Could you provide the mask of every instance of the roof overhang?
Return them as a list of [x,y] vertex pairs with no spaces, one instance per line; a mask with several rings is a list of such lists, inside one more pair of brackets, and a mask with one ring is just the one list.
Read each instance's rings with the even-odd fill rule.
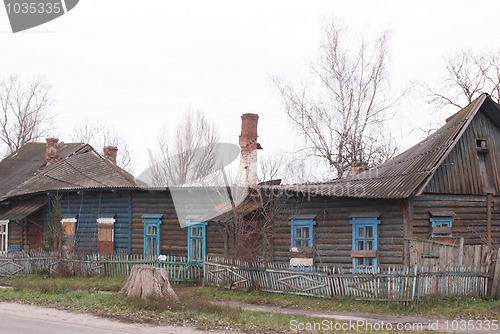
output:
[[39,200],[20,204],[13,207],[6,212],[0,215],[0,220],[20,220],[39,210],[42,207],[47,204],[47,199]]

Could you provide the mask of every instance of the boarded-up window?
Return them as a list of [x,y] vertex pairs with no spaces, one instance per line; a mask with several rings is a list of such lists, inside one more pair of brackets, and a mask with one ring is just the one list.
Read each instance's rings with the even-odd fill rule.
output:
[[453,216],[456,215],[451,211],[449,212],[430,212],[432,216],[430,219],[432,226],[432,232],[431,236],[432,240],[440,241],[445,242],[452,242],[452,223],[454,220]]
[[73,217],[74,218],[64,218],[60,221],[62,225],[64,238],[63,243],[63,250],[67,252],[73,252],[75,244],[76,238],[75,239],[76,229],[77,219]]
[[109,255],[113,254],[114,248],[114,228],[115,218],[107,218],[101,217],[97,219],[98,227],[98,250],[99,254],[104,255]]

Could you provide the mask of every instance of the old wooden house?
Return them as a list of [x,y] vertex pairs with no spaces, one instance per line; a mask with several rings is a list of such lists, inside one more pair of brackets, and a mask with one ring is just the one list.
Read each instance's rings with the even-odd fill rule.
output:
[[[500,108],[486,93],[448,119],[444,126],[417,144],[389,161],[346,178],[323,183],[286,186],[256,186],[250,191],[258,196],[249,199],[236,208],[244,214],[237,218],[229,206],[227,213],[204,220],[208,207],[186,196],[184,205],[191,208],[192,217],[198,217],[183,228],[179,224],[181,220],[189,220],[187,213],[178,218],[171,194],[172,189],[144,190],[132,194],[132,253],[139,254],[144,253],[188,256],[193,260],[201,261],[202,255],[218,255],[241,256],[241,246],[231,245],[228,229],[239,221],[254,221],[254,232],[248,233],[252,225],[248,223],[245,232],[252,236],[244,241],[249,248],[257,244],[257,251],[246,252],[274,261],[289,262],[293,265],[379,266],[409,264],[409,241],[413,238],[452,243],[463,237],[466,244],[484,244],[498,247],[500,239]],[[252,137],[248,142],[256,143],[256,126],[252,126]],[[278,205],[267,205],[274,200]]]
[[[486,93],[448,119],[445,125],[419,143],[385,163],[346,178],[318,184],[280,187],[289,197],[283,211],[292,213],[284,218],[289,224],[274,236],[273,251],[273,261],[291,261],[298,264],[324,264],[342,266],[384,266],[396,264],[408,264],[409,252],[408,241],[412,238],[453,242],[463,237],[466,244],[483,244],[498,247],[500,238],[500,107]],[[305,247],[308,256],[300,256],[301,247]]]
[[114,252],[131,252],[131,202],[130,189],[137,188],[138,184],[134,177],[115,165],[116,159],[116,147],[105,147],[105,158],[87,144],[73,143],[60,143],[54,138],[49,138],[46,143],[30,143],[0,162],[0,170],[2,189],[0,208],[1,251],[38,249],[46,240],[49,221],[57,219],[62,225],[65,236],[65,250],[92,253],[98,251],[103,254],[110,254]]

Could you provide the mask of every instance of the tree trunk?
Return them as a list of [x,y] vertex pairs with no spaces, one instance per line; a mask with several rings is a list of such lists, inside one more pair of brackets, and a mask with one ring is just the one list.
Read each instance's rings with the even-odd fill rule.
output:
[[172,287],[169,281],[166,269],[164,268],[159,268],[148,265],[133,265],[131,272],[125,285],[119,292],[128,296],[135,296],[144,299],[150,297],[164,297],[177,300],[179,299]]

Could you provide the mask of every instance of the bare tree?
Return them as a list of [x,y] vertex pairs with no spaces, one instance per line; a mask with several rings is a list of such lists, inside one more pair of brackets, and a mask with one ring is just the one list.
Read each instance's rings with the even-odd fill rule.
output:
[[[283,99],[286,115],[300,131],[305,140],[306,146],[304,150],[310,156],[320,157],[333,169],[337,177],[342,177],[352,162],[365,162],[374,165],[391,158],[396,150],[396,146],[387,131],[383,129],[384,122],[392,116],[389,112],[399,101],[402,96],[392,99],[387,97],[388,80],[386,70],[388,55],[387,47],[388,33],[384,32],[370,42],[361,34],[352,34],[345,28],[340,27],[335,21],[325,27],[324,41],[320,48],[319,61],[312,64],[313,81],[298,89],[276,76],[273,80]],[[350,48],[354,41],[357,41],[357,48]]]
[[[158,146],[155,154],[151,157],[152,163],[151,175],[152,181],[155,186],[176,186],[185,185],[202,182],[206,176],[214,175],[212,172],[216,170],[215,159],[216,144],[219,142],[219,134],[214,124],[202,112],[189,110],[184,116],[183,120],[177,126],[175,130],[171,132],[164,126],[158,139]],[[215,180],[205,179],[205,183],[213,185]]]
[[104,120],[92,120],[88,118],[81,123],[75,125],[71,135],[71,140],[75,142],[87,143],[102,154],[104,146],[115,146],[118,148],[117,165],[129,172],[132,172],[131,157],[131,151],[129,146],[125,137]]
[[451,105],[456,107],[461,108],[470,103],[483,92],[489,93],[494,100],[499,101],[500,95],[500,51],[488,53],[480,52],[475,54],[470,50],[462,50],[443,58],[444,67],[441,81],[434,88],[427,84],[422,84],[427,92],[428,102],[435,105],[438,110],[447,105]]
[[258,183],[263,183],[275,180],[281,180],[281,184],[290,184],[311,181],[312,176],[307,173],[303,157],[299,155],[282,152],[265,153],[263,152],[259,158],[258,163],[258,177],[257,179]]
[[51,116],[48,110],[53,103],[51,91],[51,86],[41,77],[36,79],[24,81],[15,75],[0,81],[0,139],[7,147],[7,154],[13,153],[26,143],[40,139],[48,135],[51,123]]

